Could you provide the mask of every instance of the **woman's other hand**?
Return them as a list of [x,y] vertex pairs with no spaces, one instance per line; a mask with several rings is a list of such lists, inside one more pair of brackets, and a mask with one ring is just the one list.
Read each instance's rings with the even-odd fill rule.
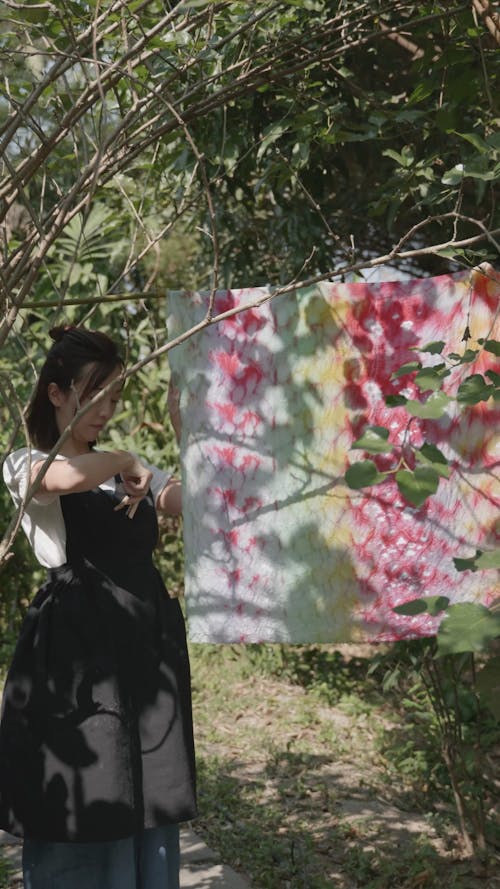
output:
[[140,502],[147,494],[149,490],[152,477],[152,472],[146,467],[141,464],[138,458],[134,458],[130,466],[122,470],[121,475],[123,485],[126,495],[115,509],[115,511],[125,508],[129,518],[133,518]]
[[123,486],[127,494],[134,497],[141,496],[145,496],[148,492],[153,475],[151,471],[140,462],[135,455],[129,466],[122,470],[121,475]]

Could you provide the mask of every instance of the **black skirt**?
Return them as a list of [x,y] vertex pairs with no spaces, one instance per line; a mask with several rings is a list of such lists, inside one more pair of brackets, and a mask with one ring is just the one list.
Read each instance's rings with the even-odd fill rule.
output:
[[113,509],[119,498],[98,488],[90,492],[61,497],[67,535],[67,564],[49,572],[49,577],[28,610],[6,682],[0,726],[0,826],[14,835],[55,842],[95,842],[121,839],[149,828],[191,819],[196,814],[194,757],[189,666],[183,617],[178,601],[170,599],[151,558],[157,535],[156,515],[151,497],[142,502],[133,520]]

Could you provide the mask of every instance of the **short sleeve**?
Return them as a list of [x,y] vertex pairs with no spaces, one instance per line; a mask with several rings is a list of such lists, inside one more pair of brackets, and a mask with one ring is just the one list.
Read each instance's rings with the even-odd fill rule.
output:
[[[3,477],[6,485],[16,505],[22,502],[28,488],[31,475],[31,468],[35,463],[46,460],[47,453],[36,449],[22,448],[9,455],[4,462],[3,471]],[[42,505],[52,503],[59,495],[38,492],[32,499],[34,503]],[[61,455],[57,455],[55,459],[64,459]]]

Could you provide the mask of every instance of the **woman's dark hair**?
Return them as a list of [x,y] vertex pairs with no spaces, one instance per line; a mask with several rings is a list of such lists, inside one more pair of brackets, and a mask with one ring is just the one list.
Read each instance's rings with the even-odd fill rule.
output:
[[60,435],[57,425],[54,408],[48,396],[48,385],[55,382],[62,392],[66,392],[82,378],[84,369],[90,365],[95,365],[91,370],[84,389],[79,396],[83,400],[98,388],[118,366],[123,366],[123,360],[119,354],[116,345],[106,334],[81,327],[54,327],[49,332],[54,342],[48,353],[46,360],[42,368],[33,400],[28,411],[27,424],[31,442],[39,449],[47,451],[53,447]]

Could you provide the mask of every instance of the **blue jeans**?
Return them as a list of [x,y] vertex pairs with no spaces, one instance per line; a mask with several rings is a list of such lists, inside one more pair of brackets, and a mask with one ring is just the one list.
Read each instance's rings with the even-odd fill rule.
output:
[[23,853],[24,889],[179,889],[180,856],[179,851],[179,825],[169,825],[164,827],[145,830],[139,837],[132,837],[113,842],[99,843],[51,843],[25,839]]

